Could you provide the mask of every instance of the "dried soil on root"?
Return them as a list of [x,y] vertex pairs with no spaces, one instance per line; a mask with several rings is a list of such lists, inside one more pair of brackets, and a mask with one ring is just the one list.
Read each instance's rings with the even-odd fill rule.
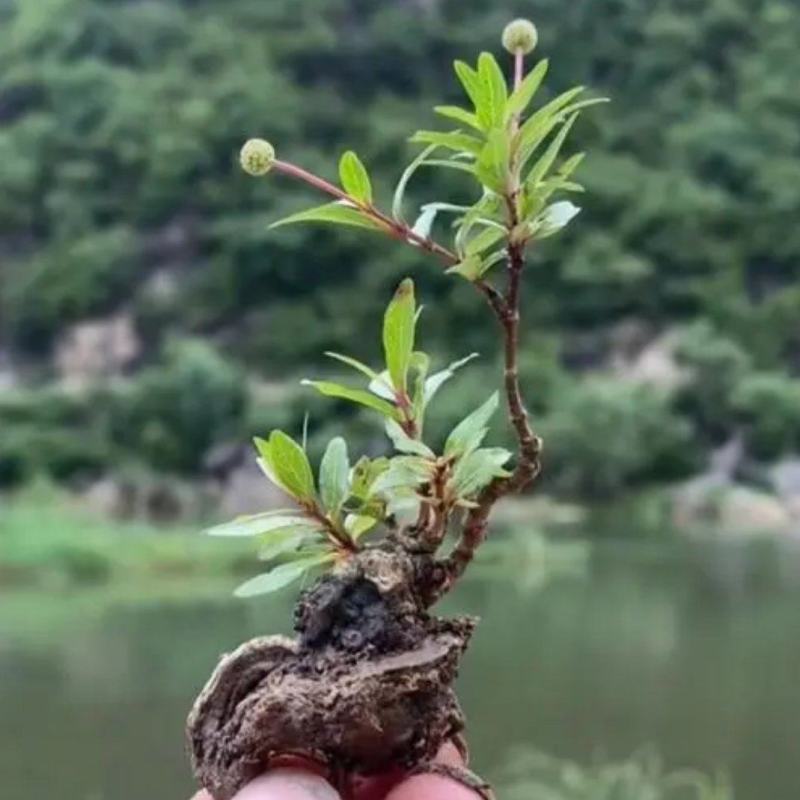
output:
[[358,554],[341,574],[324,577],[300,598],[296,611],[297,639],[272,635],[251,640],[222,659],[192,709],[186,729],[196,778],[218,800],[229,800],[242,787],[266,769],[272,760],[288,754],[299,754],[321,763],[335,774],[373,774],[396,767],[413,768],[433,758],[443,743],[463,730],[464,718],[451,685],[475,625],[474,618],[438,619],[421,610],[416,593],[417,564],[403,553],[375,551]]

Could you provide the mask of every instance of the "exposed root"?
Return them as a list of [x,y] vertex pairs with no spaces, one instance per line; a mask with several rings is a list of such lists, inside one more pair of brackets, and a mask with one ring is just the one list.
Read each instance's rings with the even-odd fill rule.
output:
[[273,760],[291,752],[330,767],[332,773],[373,774],[399,766],[411,769],[432,759],[442,744],[463,730],[464,718],[451,686],[475,625],[474,618],[436,619],[423,611],[415,586],[416,567],[411,557],[399,550],[377,549],[359,554],[337,573],[321,579],[299,599],[296,614],[297,640],[277,635],[254,639],[223,658],[193,707],[186,731],[197,780],[218,800],[228,800],[243,786],[267,768]]

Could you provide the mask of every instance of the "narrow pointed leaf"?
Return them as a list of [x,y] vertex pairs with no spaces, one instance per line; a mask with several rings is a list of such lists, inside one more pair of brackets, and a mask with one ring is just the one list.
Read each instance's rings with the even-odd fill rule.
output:
[[477,72],[467,64],[464,61],[454,61],[454,68],[457,75],[471,101],[476,110],[480,108],[484,102],[484,94],[480,78]]
[[306,453],[299,444],[280,430],[274,430],[270,435],[268,442],[268,449],[260,453],[268,462],[270,467],[287,491],[299,500],[313,500],[315,493],[314,479]]
[[395,219],[404,223],[403,208],[403,203],[407,186],[417,169],[424,164],[430,155],[438,149],[438,145],[431,144],[420,152],[405,169],[400,178],[395,189],[392,206],[392,214]]
[[409,455],[394,458],[390,460],[388,469],[381,473],[372,484],[370,492],[375,494],[389,492],[399,489],[413,489],[431,479],[435,467],[432,461],[418,456]]
[[282,513],[270,512],[242,517],[238,518],[227,523],[220,524],[206,530],[207,535],[225,537],[254,536],[295,525],[305,525],[309,524],[309,518],[298,512],[287,511]]
[[470,112],[465,109],[455,106],[435,106],[434,111],[444,117],[455,120],[475,129],[481,130],[481,126],[475,114]]
[[335,202],[296,213],[271,224],[269,228],[275,228],[290,224],[310,222],[319,222],[346,225],[380,231],[385,231],[385,227],[354,207],[339,202]]
[[547,59],[543,59],[532,69],[519,85],[512,93],[508,100],[506,107],[506,116],[523,113],[527,108],[540,86],[547,72],[549,63]]
[[503,466],[511,456],[510,452],[501,448],[482,448],[469,453],[459,461],[452,478],[451,484],[454,491],[459,497],[468,497],[472,496],[498,477],[506,477],[510,474]]
[[532,168],[526,179],[526,183],[535,188],[538,183],[546,176],[556,159],[563,145],[570,130],[578,116],[577,111],[564,123],[544,153]]
[[319,381],[303,380],[303,385],[311,386],[316,389],[322,394],[331,397],[347,400],[370,408],[390,418],[400,419],[400,415],[394,405],[374,395],[367,391],[354,388],[328,381]]
[[399,392],[405,392],[409,364],[414,349],[415,319],[416,308],[413,282],[408,278],[401,282],[385,312],[383,328],[383,344],[387,368],[390,374],[393,386]]
[[410,370],[411,377],[409,381],[412,399],[413,417],[418,431],[417,436],[421,439],[424,423],[425,401],[424,385],[430,368],[430,359],[428,355],[417,350],[412,355]]
[[325,553],[279,565],[270,571],[257,576],[247,581],[238,587],[234,593],[237,597],[247,597],[274,592],[288,585],[298,579],[307,571],[315,567],[331,561],[335,556],[331,553]]
[[494,192],[500,194],[506,189],[509,167],[509,158],[510,154],[508,136],[504,130],[496,128],[489,132],[486,144],[481,151],[475,166],[475,174],[484,185]]
[[342,186],[349,195],[360,202],[369,205],[372,201],[372,190],[370,178],[365,167],[354,151],[347,151],[342,155],[339,165],[339,173]]
[[483,272],[483,264],[480,256],[477,255],[465,256],[461,261],[447,269],[446,273],[451,274],[455,274],[460,276],[471,282],[477,280]]
[[478,356],[478,353],[473,353],[463,358],[452,363],[446,368],[430,376],[425,383],[425,404],[427,405],[444,383],[452,377],[458,369],[465,365]]
[[426,143],[447,148],[456,152],[465,152],[474,155],[478,155],[483,147],[483,142],[476,137],[459,131],[447,132],[421,130],[416,132],[411,138],[411,142]]
[[319,473],[320,493],[324,507],[331,512],[337,512],[347,498],[349,491],[349,476],[350,468],[346,442],[340,437],[336,437],[330,441],[321,460]]
[[485,100],[484,104],[478,111],[478,118],[487,128],[502,123],[508,98],[508,92],[506,80],[494,56],[487,52],[481,52],[478,61],[478,71]]
[[385,425],[385,429],[387,434],[392,441],[396,450],[405,453],[418,455],[429,458],[435,458],[435,455],[431,449],[421,441],[416,439],[412,439],[402,428],[398,423],[392,420],[386,420]]
[[355,369],[363,374],[371,380],[372,380],[378,377],[377,373],[369,367],[356,359],[333,351],[327,351],[323,354]]
[[495,227],[488,227],[483,229],[480,233],[470,239],[466,246],[465,251],[467,256],[478,255],[488,249],[507,236],[507,231],[503,229],[499,229]]
[[452,160],[438,159],[428,159],[423,165],[457,170],[458,171],[474,174],[474,168],[472,164]]
[[378,520],[370,516],[354,514],[349,514],[345,520],[345,530],[353,539],[357,540],[377,525]]
[[312,537],[322,535],[321,529],[310,526],[298,526],[275,530],[271,532],[267,541],[258,553],[259,560],[270,561],[296,550]]
[[471,450],[478,446],[485,435],[489,421],[497,409],[500,397],[496,391],[486,402],[458,424],[449,435],[445,444],[445,455],[454,455]]
[[555,126],[563,119],[566,108],[572,100],[586,89],[582,86],[577,86],[564,92],[539,109],[527,119],[518,132],[515,141],[520,165],[524,165],[535,149]]

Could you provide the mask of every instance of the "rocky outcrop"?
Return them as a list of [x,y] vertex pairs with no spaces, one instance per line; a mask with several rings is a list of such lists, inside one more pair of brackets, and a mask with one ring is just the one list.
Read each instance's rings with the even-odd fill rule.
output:
[[103,319],[79,323],[70,328],[57,343],[55,354],[55,367],[64,385],[70,389],[82,389],[98,381],[119,376],[136,361],[141,352],[141,344],[131,316],[126,313],[120,313]]

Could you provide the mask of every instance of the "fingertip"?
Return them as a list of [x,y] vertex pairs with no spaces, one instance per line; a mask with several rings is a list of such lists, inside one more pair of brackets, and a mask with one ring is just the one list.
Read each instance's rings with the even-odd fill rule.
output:
[[395,788],[386,796],[386,800],[481,800],[481,795],[459,782],[451,778],[436,774],[419,774],[409,778]]
[[297,768],[279,768],[270,771],[256,779],[245,787],[235,796],[234,800],[340,800],[340,796],[329,783],[320,776]]

